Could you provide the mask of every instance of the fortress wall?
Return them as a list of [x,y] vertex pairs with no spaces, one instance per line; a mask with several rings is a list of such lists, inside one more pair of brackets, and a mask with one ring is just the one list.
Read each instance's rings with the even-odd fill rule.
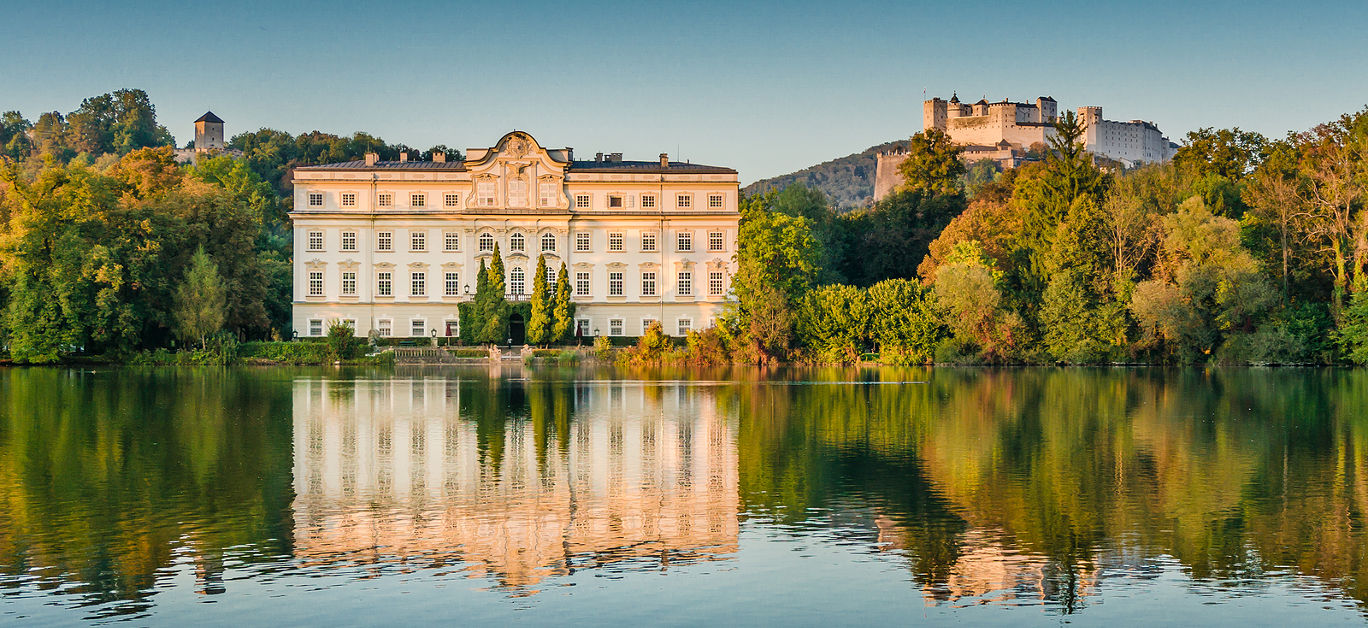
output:
[[874,185],[874,198],[876,202],[892,194],[903,181],[898,169],[907,156],[905,153],[884,153],[876,156],[876,171]]

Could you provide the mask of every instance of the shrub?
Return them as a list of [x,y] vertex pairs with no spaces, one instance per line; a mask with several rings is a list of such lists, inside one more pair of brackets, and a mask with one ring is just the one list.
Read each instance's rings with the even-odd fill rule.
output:
[[593,344],[593,354],[597,359],[607,361],[611,360],[613,351],[612,342],[607,336],[600,335],[595,337]]
[[[626,362],[636,364],[656,364],[661,362],[670,348],[670,340],[663,332],[662,324],[658,321],[654,321],[648,327],[645,332],[638,340],[637,344],[623,353],[620,358]],[[596,338],[595,346],[596,352],[598,348],[598,342]]]

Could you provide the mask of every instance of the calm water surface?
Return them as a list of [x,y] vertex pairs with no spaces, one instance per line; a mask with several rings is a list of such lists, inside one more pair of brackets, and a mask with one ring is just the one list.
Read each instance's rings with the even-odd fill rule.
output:
[[1363,530],[1368,498],[1368,372],[1337,370],[865,370],[654,372],[506,367],[499,369],[0,370],[0,622],[33,625],[128,621],[137,624],[307,623],[362,624],[448,620],[481,623],[736,623],[1209,624],[1364,623],[1368,586],[1368,549]]

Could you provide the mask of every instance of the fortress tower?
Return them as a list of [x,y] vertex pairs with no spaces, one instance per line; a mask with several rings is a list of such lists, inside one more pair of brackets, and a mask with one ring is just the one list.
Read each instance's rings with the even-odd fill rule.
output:
[[220,151],[224,149],[224,121],[215,115],[212,111],[208,111],[195,121],[195,134],[194,145],[196,153],[202,153],[210,151]]

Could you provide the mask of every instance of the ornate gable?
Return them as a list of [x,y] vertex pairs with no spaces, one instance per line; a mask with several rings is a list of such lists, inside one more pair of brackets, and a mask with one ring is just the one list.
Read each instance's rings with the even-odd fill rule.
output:
[[569,210],[569,202],[565,191],[564,174],[570,162],[564,151],[550,151],[539,145],[531,135],[521,131],[514,131],[507,134],[493,147],[486,149],[468,149],[465,165],[473,182],[472,191],[465,205],[478,211],[521,210]]

